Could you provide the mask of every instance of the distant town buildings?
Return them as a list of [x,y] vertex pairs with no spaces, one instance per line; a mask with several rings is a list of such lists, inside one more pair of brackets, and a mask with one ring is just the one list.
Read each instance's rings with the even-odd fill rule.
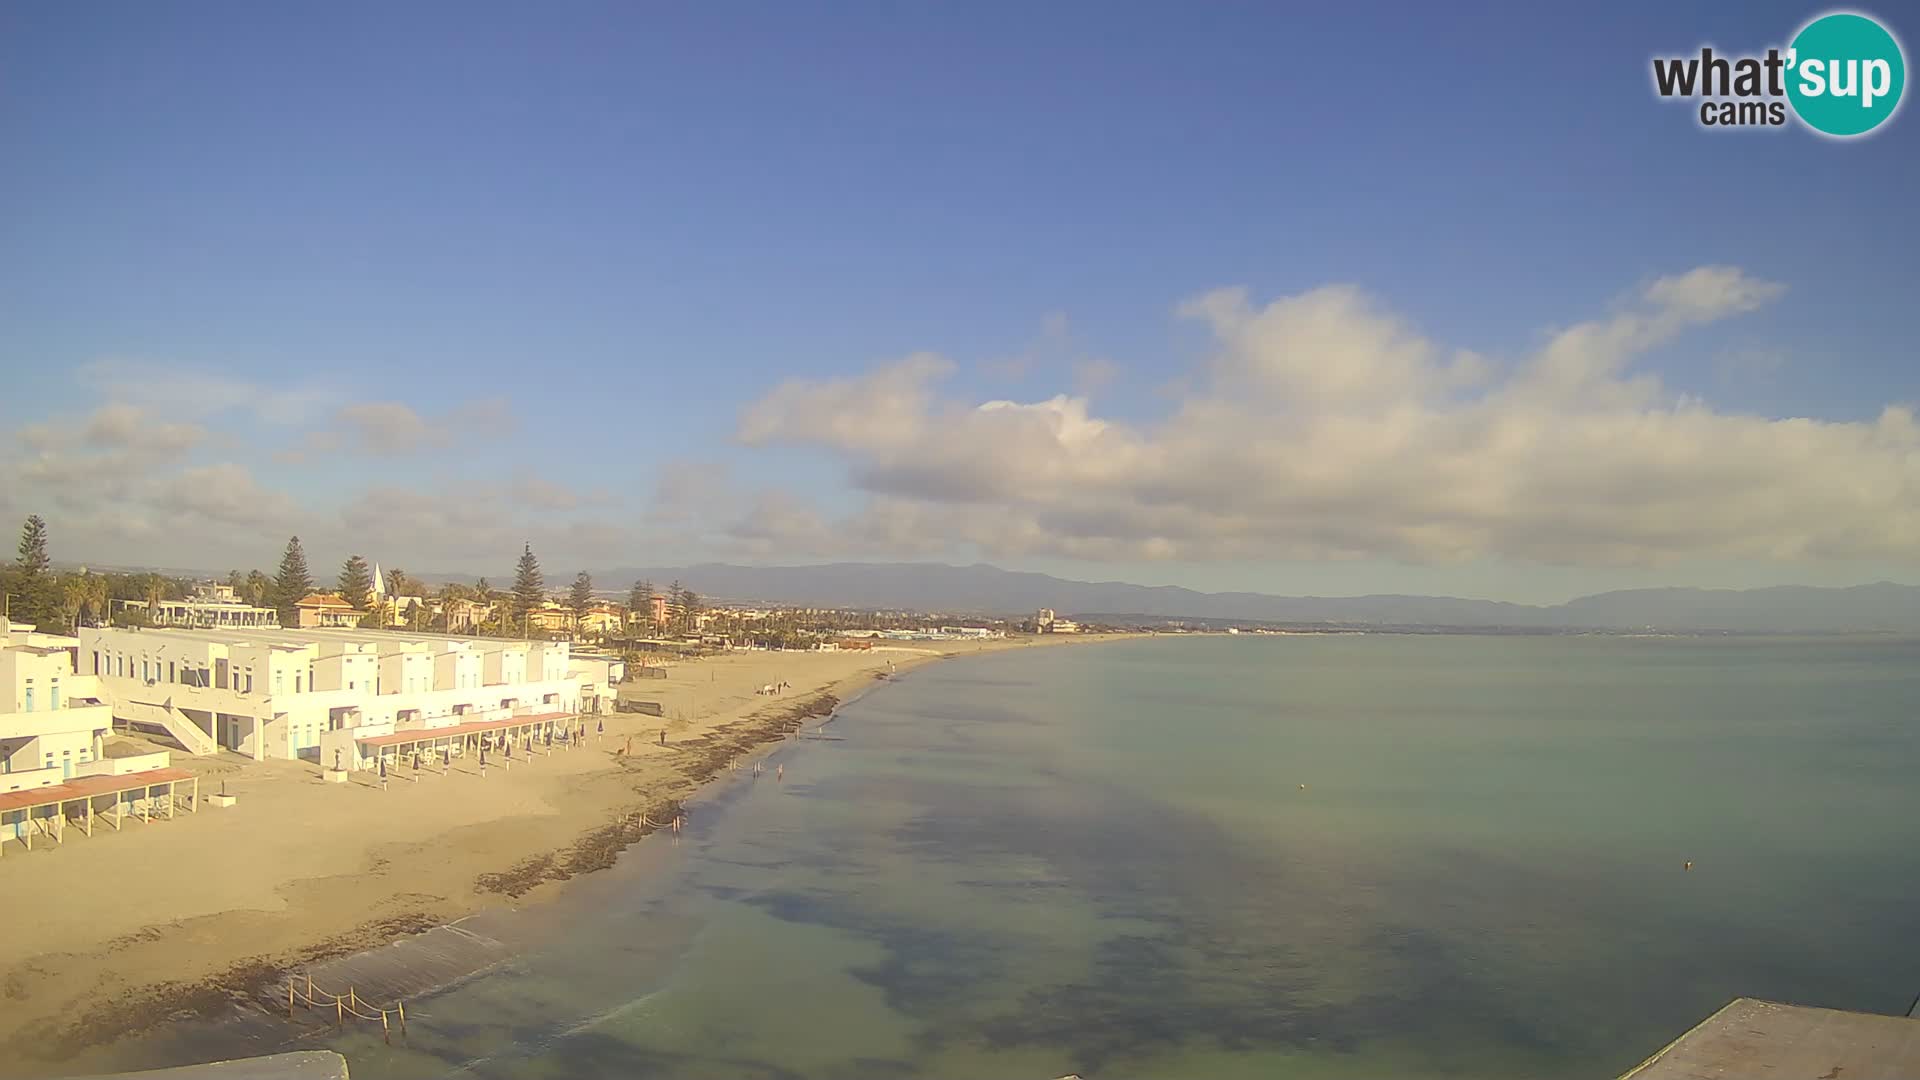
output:
[[1036,613],[1030,625],[1034,633],[1051,633],[1070,634],[1079,632],[1080,628],[1078,624],[1072,621],[1058,617],[1054,609],[1041,608]]
[[316,628],[335,628],[356,627],[366,615],[336,593],[313,593],[294,604],[297,615],[296,626],[301,629]]
[[525,612],[526,629],[530,631],[536,629],[549,634],[568,634],[575,630],[576,614],[570,609],[554,604]]

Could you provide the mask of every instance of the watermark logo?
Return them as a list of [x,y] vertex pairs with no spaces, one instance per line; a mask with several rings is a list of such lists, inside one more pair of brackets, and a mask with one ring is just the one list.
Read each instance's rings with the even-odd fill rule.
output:
[[1699,100],[1697,118],[1702,127],[1781,127],[1792,116],[1823,136],[1845,138],[1865,135],[1881,127],[1898,111],[1905,87],[1905,62],[1900,43],[1883,24],[1867,16],[1850,12],[1835,12],[1819,16],[1800,29],[1786,48],[1771,47],[1762,55],[1724,56],[1705,46],[1695,55],[1652,59],[1654,88],[1659,97]]

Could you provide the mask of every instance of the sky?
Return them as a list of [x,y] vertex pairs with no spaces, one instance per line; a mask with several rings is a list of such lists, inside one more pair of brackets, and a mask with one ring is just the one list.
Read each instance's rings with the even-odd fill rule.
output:
[[[1830,141],[1801,128],[1712,132],[1651,90],[1650,57],[1781,45],[1823,7],[1802,5],[964,3],[446,4],[6,4],[0,26],[0,516],[44,515],[59,562],[270,569],[295,532],[324,576],[352,551],[413,573],[506,573],[525,542],[558,580],[578,570],[701,562],[978,561],[1078,578],[1301,594],[1428,593],[1547,603],[1617,587],[1920,582],[1920,372],[1914,346],[1920,121],[1909,107],[1867,139]],[[1920,33],[1920,17],[1889,6],[1893,32]]]

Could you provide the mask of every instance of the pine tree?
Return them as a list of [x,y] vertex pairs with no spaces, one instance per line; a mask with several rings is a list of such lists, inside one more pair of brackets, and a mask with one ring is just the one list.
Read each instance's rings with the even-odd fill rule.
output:
[[338,579],[339,592],[342,598],[357,610],[364,612],[369,610],[371,602],[372,577],[369,565],[362,555],[352,554],[344,563]]
[[296,604],[314,591],[314,585],[303,549],[298,536],[293,536],[286,547],[271,592],[271,598],[278,611],[281,625],[291,627],[297,622]]
[[630,611],[637,615],[642,614],[650,605],[650,598],[652,591],[651,583],[643,580],[635,582],[631,587],[628,604]]
[[682,599],[684,590],[681,581],[675,580],[670,585],[665,595],[667,611],[668,628],[673,631],[679,631],[682,627],[682,618],[683,614]]
[[545,598],[544,581],[537,558],[532,552],[529,543],[524,546],[522,555],[518,561],[512,594],[510,611],[513,621],[524,629],[524,619],[528,612],[539,608]]
[[583,570],[578,573],[571,586],[569,594],[569,605],[577,619],[583,619],[593,604],[593,586],[591,576]]
[[17,595],[18,606],[10,609],[12,618],[49,628],[58,615],[57,583],[50,572],[47,525],[36,513],[24,521],[18,548],[18,555],[6,590]]

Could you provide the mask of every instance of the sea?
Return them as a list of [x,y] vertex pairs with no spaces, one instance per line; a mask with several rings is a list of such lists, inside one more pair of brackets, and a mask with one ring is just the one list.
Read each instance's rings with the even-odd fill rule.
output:
[[[1899,1014],[1920,994],[1920,640],[1897,638],[1349,635],[1167,637],[966,656],[913,669],[849,703],[817,733],[776,746],[762,771],[730,772],[692,803],[684,833],[653,835],[555,901],[521,911],[511,956],[479,975],[410,1001],[404,1039],[363,1024],[272,1049],[331,1046],[347,1054],[355,1079],[593,1077],[758,1080],[1150,1078],[1616,1077],[1736,996]],[[149,1039],[159,1065],[236,1050],[204,1025]]]

